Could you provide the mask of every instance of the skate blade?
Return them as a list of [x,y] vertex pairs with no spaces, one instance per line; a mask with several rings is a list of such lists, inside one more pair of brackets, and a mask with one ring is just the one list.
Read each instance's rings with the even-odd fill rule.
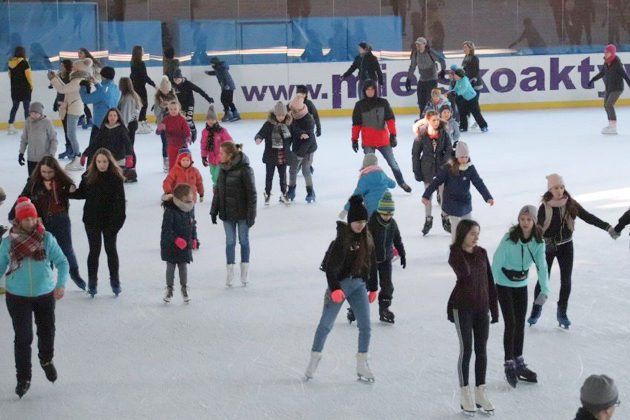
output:
[[467,411],[462,408],[462,409],[461,413],[465,415],[466,416],[470,417],[474,417],[476,413],[476,411]]
[[495,413],[494,409],[492,410],[486,410],[481,407],[481,406],[477,404],[478,410],[478,412],[486,416],[493,416]]
[[374,383],[375,381],[375,379],[373,378],[367,378],[360,375],[357,375],[358,377],[357,381],[368,384]]
[[559,328],[559,329],[564,331],[568,331],[570,326],[568,325],[564,326],[566,325],[559,324],[557,328]]

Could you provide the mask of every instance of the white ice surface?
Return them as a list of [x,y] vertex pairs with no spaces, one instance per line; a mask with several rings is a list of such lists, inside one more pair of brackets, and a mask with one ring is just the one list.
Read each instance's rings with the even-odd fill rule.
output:
[[[0,419],[225,419],[460,419],[456,365],[459,349],[454,327],[446,318],[446,303],[455,279],[446,261],[449,241],[438,220],[427,238],[419,234],[425,214],[420,202],[421,189],[411,173],[412,116],[398,117],[399,145],[394,151],[414,194],[395,189],[396,216],[408,254],[407,270],[396,265],[393,271],[395,326],[379,323],[376,303],[372,305],[371,366],[377,380],[372,386],[356,382],[355,370],[357,327],[346,324],[344,308],[329,338],[315,379],[308,383],[302,381],[327,282],[317,267],[330,240],[334,237],[336,217],[356,183],[362,156],[350,150],[350,118],[325,119],[314,164],[316,204],[306,205],[303,179],[298,177],[297,200],[288,208],[278,204],[278,182],[275,178],[271,207],[263,207],[264,169],[260,159],[264,148],[252,142],[261,120],[224,124],[235,139],[243,143],[254,168],[259,195],[258,217],[251,233],[250,286],[225,289],[224,233],[221,225],[212,225],[209,218],[210,198],[196,207],[201,246],[189,271],[192,302],[183,305],[178,289],[171,305],[162,303],[165,265],[159,255],[161,212],[159,200],[163,178],[160,141],[154,134],[137,136],[139,183],[126,186],[128,217],[118,239],[123,294],[115,300],[110,291],[104,250],[101,255],[99,294],[92,301],[69,280],[66,296],[57,306],[56,364],[60,379],[53,385],[46,381],[33,352],[33,381],[30,391],[20,402],[14,393],[13,333],[7,310],[0,308]],[[622,401],[627,402],[630,389],[628,372],[630,270],[627,232],[614,243],[605,232],[578,220],[575,235],[575,263],[569,315],[573,324],[568,332],[559,330],[554,317],[560,280],[556,265],[551,274],[551,296],[536,327],[526,329],[525,358],[541,381],[536,385],[521,384],[513,391],[503,377],[502,322],[490,328],[487,382],[497,419],[569,419],[578,410],[580,385],[590,373],[608,373],[617,381]],[[630,133],[624,108],[620,109],[620,136],[600,136],[605,114],[601,109],[487,113],[491,132],[464,134],[474,162],[496,201],[491,208],[473,191],[473,215],[482,225],[480,244],[491,254],[523,204],[536,204],[546,189],[545,174],[559,171],[565,178],[568,190],[589,210],[613,225],[630,203],[627,162],[630,151]],[[0,133],[0,182],[9,198],[0,212],[0,224],[26,181],[26,168],[17,166],[18,136],[9,137]],[[82,202],[72,202],[73,241],[83,277],[87,280],[87,241],[81,220]],[[198,143],[192,146],[207,189],[211,189],[209,173],[200,164]],[[630,418],[628,402],[618,408],[617,418]],[[85,148],[89,131],[81,131],[81,144]]]

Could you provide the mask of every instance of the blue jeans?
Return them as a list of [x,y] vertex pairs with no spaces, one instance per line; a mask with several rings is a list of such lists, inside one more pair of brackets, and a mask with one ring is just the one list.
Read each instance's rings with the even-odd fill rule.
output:
[[402,173],[394,156],[393,149],[390,145],[375,148],[367,146],[363,146],[363,150],[365,154],[369,153],[373,153],[377,150],[380,152],[387,162],[391,169],[398,185],[404,184],[405,182]]
[[77,126],[80,116],[76,115],[67,114],[66,118],[67,136],[71,146],[73,155],[70,157],[75,157],[81,155],[80,147],[78,142],[77,133]]
[[241,250],[241,263],[249,263],[250,248],[249,245],[249,229],[246,220],[224,220],[223,223],[226,236],[226,252],[227,264],[235,264],[235,252],[237,236],[237,230],[238,232],[238,239]]
[[[371,333],[369,305],[368,296],[365,282],[360,278],[348,278],[340,281],[340,286],[345,295],[347,300],[355,315],[359,329],[358,348],[358,353],[368,353]],[[331,292],[328,288],[325,295],[323,309],[319,324],[316,330],[312,348],[312,352],[322,352],[327,337],[333,326],[337,316],[344,303],[337,303],[333,302],[331,296]]]

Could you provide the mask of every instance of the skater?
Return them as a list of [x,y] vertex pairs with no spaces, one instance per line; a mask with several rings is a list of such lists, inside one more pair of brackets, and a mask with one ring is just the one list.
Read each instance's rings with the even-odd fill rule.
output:
[[166,137],[167,144],[168,170],[172,169],[176,162],[178,151],[182,148],[186,148],[191,142],[191,133],[190,128],[186,120],[182,114],[179,102],[175,101],[168,102],[168,114],[163,117],[157,127],[157,133]]
[[401,171],[394,157],[393,148],[397,145],[395,119],[393,112],[387,100],[377,96],[376,84],[371,80],[366,80],[363,85],[365,96],[355,104],[352,117],[352,148],[356,154],[359,149],[359,133],[362,139],[362,146],[364,153],[373,153],[377,150],[381,153],[389,165],[395,177],[397,184],[406,192],[410,193],[411,189],[405,182]]
[[84,112],[84,105],[80,95],[81,82],[88,80],[91,76],[93,63],[90,58],[82,60],[77,60],[72,65],[72,71],[69,76],[69,81],[65,82],[61,79],[60,75],[50,71],[47,74],[51,84],[59,93],[64,95],[63,102],[59,107],[60,118],[66,121],[67,132],[71,147],[71,153],[66,156],[71,162],[64,168],[67,170],[82,170],[83,168],[80,162],[81,152],[77,134],[77,125],[80,117]]
[[[434,52],[430,47],[426,38],[420,37],[415,40],[415,49],[412,50],[408,72],[408,76],[405,85],[407,91],[411,91],[411,83],[414,78],[414,72],[418,67],[419,75],[417,86],[417,98],[419,109],[419,115],[422,115],[425,105],[429,101],[430,95],[433,89],[437,88],[438,78],[443,78],[445,73],[445,62],[444,58]],[[441,70],[437,71],[437,63],[439,63]]]
[[[489,332],[489,319],[488,315],[490,311],[492,324],[497,323],[499,319],[497,296],[491,269],[486,250],[477,245],[480,231],[479,224],[472,220],[462,220],[455,228],[456,233],[454,242],[450,247],[449,263],[456,275],[457,281],[449,299],[447,311],[449,321],[454,322],[460,342],[460,353],[458,363],[458,369],[460,389],[460,405],[465,414],[472,415],[480,408],[482,412],[492,414],[494,409],[486,394],[486,375],[487,361],[486,348]],[[475,384],[474,395],[469,385],[469,366],[473,348],[475,353]]]
[[6,134],[13,135],[17,134],[14,123],[16,114],[20,103],[22,103],[25,121],[29,115],[29,109],[33,87],[32,75],[30,66],[26,58],[26,52],[23,46],[17,46],[14,51],[13,57],[9,60],[8,67],[8,74],[10,81],[12,105],[9,117],[9,126]]
[[421,118],[425,118],[428,111],[431,110],[439,113],[439,111],[444,105],[450,106],[450,101],[443,96],[440,88],[433,88],[431,92],[430,100],[428,101],[423,109],[423,113],[421,114]]
[[[396,183],[384,173],[378,164],[377,156],[373,153],[368,153],[364,155],[362,167],[359,172],[360,173],[358,182],[353,194],[361,196],[368,211],[368,218],[377,210],[380,201],[383,195],[388,189],[392,189],[396,187]],[[351,203],[347,202],[343,210],[339,215],[339,219],[345,219]]]
[[395,209],[395,204],[389,191],[385,191],[378,203],[377,211],[371,215],[368,224],[369,232],[372,234],[375,246],[376,264],[372,268],[372,278],[379,278],[380,290],[378,297],[380,321],[387,323],[394,323],[395,315],[389,310],[393,297],[393,293],[394,289],[392,281],[392,261],[395,249],[400,257],[401,268],[406,269],[406,254],[398,226],[393,217]]
[[29,117],[26,119],[20,145],[18,159],[18,163],[22,166],[25,164],[24,153],[27,152],[27,162],[28,174],[29,177],[41,159],[45,156],[55,156],[57,148],[57,138],[56,131],[51,121],[44,114],[44,106],[39,102],[32,102],[29,107]]
[[86,172],[82,177],[79,188],[69,197],[73,199],[84,199],[83,220],[89,244],[88,267],[88,293],[93,299],[97,292],[99,257],[103,240],[107,257],[110,276],[110,283],[113,292],[117,297],[121,292],[119,273],[119,260],[116,246],[117,234],[122,227],[126,218],[125,207],[124,177],[114,158],[109,150],[102,148],[95,152]]
[[[81,82],[81,86],[85,87],[87,94],[91,93],[92,87],[89,81],[91,77],[95,81],[101,81],[101,71],[104,67],[102,63],[97,59],[85,48],[79,48],[77,53],[80,60],[90,59],[93,64],[90,68],[88,79]],[[84,130],[93,126],[93,119],[91,110],[87,104],[82,104],[84,114],[80,117],[78,123]]]
[[221,144],[225,142],[232,142],[232,138],[227,130],[219,124],[217,115],[213,103],[209,107],[206,118],[206,125],[203,131],[202,129],[201,146],[202,165],[208,167],[211,176],[213,187],[213,195],[216,191],[216,187],[220,168],[219,152]]
[[460,137],[459,124],[453,116],[451,107],[447,105],[443,105],[440,109],[439,113],[440,119],[446,123],[445,129],[449,135],[452,145],[452,151],[451,155],[454,156],[456,147]]
[[132,50],[130,79],[132,80],[134,90],[140,97],[142,106],[138,118],[138,134],[147,134],[151,132],[151,128],[146,120],[146,113],[148,105],[148,96],[146,88],[147,83],[155,89],[156,85],[148,75],[143,59],[144,53],[143,47],[139,45],[135,45]]
[[214,104],[214,99],[207,95],[207,93],[189,80],[183,77],[181,70],[179,68],[175,70],[173,80],[173,86],[184,115],[191,131],[191,139],[193,143],[196,141],[197,135],[197,131],[194,122],[194,107],[195,103],[194,98],[194,91],[199,94],[211,104]]
[[517,220],[518,224],[512,227],[502,239],[494,255],[492,263],[492,269],[505,326],[503,339],[504,349],[504,366],[506,378],[511,387],[516,388],[518,381],[537,382],[537,374],[526,367],[523,355],[524,331],[528,296],[527,283],[530,265],[534,262],[541,291],[535,303],[542,306],[549,296],[547,263],[545,257],[545,245],[541,229],[536,222],[537,212],[535,206],[527,205],[520,210]]
[[[12,322],[15,335],[14,344],[15,365],[17,372],[17,384],[15,392],[21,399],[29,389],[32,375],[31,358],[31,346],[33,339],[33,329],[32,320],[34,315],[37,328],[39,362],[49,382],[57,381],[57,372],[53,363],[55,330],[55,301],[63,298],[68,271],[68,262],[53,235],[47,232],[39,219],[35,206],[25,197],[20,197],[16,205],[14,221],[8,236],[0,245],[0,276],[6,274],[6,303]],[[51,264],[57,268],[57,281],[54,280]]]
[[289,183],[287,194],[287,198],[292,202],[295,198],[298,167],[301,167],[306,187],[307,194],[305,199],[309,204],[316,200],[312,177],[311,166],[314,154],[317,149],[317,143],[315,133],[315,125],[313,117],[309,113],[307,107],[304,103],[304,94],[297,93],[289,104],[290,113],[292,118],[291,128],[292,138],[292,152],[294,156],[290,156]]
[[[63,106],[65,94],[57,92],[53,105],[53,112],[58,112],[63,126],[65,142],[65,151],[57,156],[59,160],[68,158],[72,156],[72,147],[68,135],[67,120],[62,113],[61,107]],[[70,83],[70,74],[72,71],[72,61],[68,59],[60,60],[58,76],[64,84]],[[49,84],[49,89],[54,89],[53,83]]]
[[[177,162],[175,166],[171,169],[163,182],[163,192],[168,195],[173,193],[176,186],[180,184],[185,184],[190,186],[194,204],[197,200],[197,194],[199,194],[199,201],[203,203],[204,197],[204,192],[203,179],[198,169],[193,166],[192,154],[188,148],[183,148],[178,151]],[[191,217],[193,218],[192,245],[192,249],[197,250],[200,245],[200,241],[198,240],[194,208],[191,211]]]
[[323,311],[313,341],[310,360],[305,375],[306,379],[312,379],[322,356],[322,351],[327,337],[343,304],[344,299],[348,300],[351,308],[356,317],[359,331],[357,361],[357,375],[360,380],[374,383],[374,377],[367,362],[371,333],[369,304],[376,300],[378,287],[377,278],[372,275],[376,261],[374,241],[367,226],[368,214],[361,196],[355,195],[349,198],[350,205],[346,223],[337,220],[336,238],[329,247],[322,267],[325,271],[328,287],[325,293]]
[[107,112],[102,123],[96,135],[91,142],[89,146],[85,149],[81,158],[81,166],[84,166],[86,159],[89,166],[95,152],[103,148],[109,150],[120,167],[133,167],[133,151],[129,137],[129,133],[123,124],[122,118],[117,108],[110,108]]
[[217,190],[213,198],[210,214],[213,224],[217,224],[217,215],[223,222],[226,238],[227,277],[226,282],[227,287],[231,287],[234,275],[235,253],[237,233],[241,252],[240,279],[243,286],[247,285],[248,277],[250,250],[249,239],[249,229],[254,225],[256,216],[256,199],[257,195],[255,185],[254,173],[249,164],[249,159],[241,150],[242,146],[238,146],[231,142],[225,142],[220,147],[219,155],[221,163],[221,168],[217,183]]
[[[556,173],[547,176],[547,183],[548,189],[542,197],[542,203],[538,209],[537,222],[542,229],[546,245],[546,259],[548,267],[548,273],[550,273],[554,259],[557,259],[560,269],[560,280],[561,284],[557,310],[557,320],[561,327],[568,329],[571,323],[567,316],[567,309],[569,297],[571,290],[571,278],[573,266],[574,252],[572,235],[575,228],[575,222],[578,217],[587,223],[608,232],[613,239],[617,239],[618,235],[612,226],[586,211],[565,189],[564,179]],[[528,323],[532,325],[536,323],[541,315],[542,306],[534,303]],[[541,286],[537,285],[535,291],[535,299],[541,292]]]
[[355,70],[359,70],[358,76],[359,80],[358,82],[357,91],[359,94],[359,101],[365,97],[365,82],[369,80],[373,82],[376,88],[375,81],[378,81],[378,86],[383,86],[383,76],[379,62],[372,52],[372,47],[367,42],[363,41],[358,44],[358,55],[356,55],[350,68],[342,75],[342,80],[353,74]]
[[168,142],[166,133],[158,128],[162,122],[163,118],[170,114],[168,107],[170,102],[178,102],[178,100],[174,90],[172,89],[172,85],[167,76],[162,76],[162,78],[155,93],[153,109],[156,117],[156,124],[158,127],[155,132],[160,136],[162,143],[163,169],[166,174],[170,168],[168,156]]
[[90,136],[90,143],[95,138],[99,130],[106,119],[106,115],[111,108],[116,108],[118,104],[120,96],[120,91],[118,87],[113,81],[115,75],[115,71],[112,67],[106,66],[101,69],[100,74],[102,79],[99,83],[95,79],[91,79],[94,83],[94,92],[88,93],[87,86],[82,86],[79,93],[84,104],[93,104],[94,110],[94,119]]
[[135,91],[131,79],[126,77],[121,77],[119,81],[119,88],[121,92],[121,97],[118,106],[120,112],[121,122],[126,128],[128,132],[131,149],[131,153],[132,159],[131,166],[125,167],[124,174],[127,182],[137,182],[137,174],[135,170],[137,159],[134,148],[135,144],[135,138],[139,125],[138,119],[140,110],[143,105],[142,100]]
[[265,194],[264,192],[265,205],[269,205],[274,174],[277,168],[279,176],[281,194],[279,200],[282,204],[288,204],[286,175],[287,163],[291,156],[290,146],[292,137],[291,129],[290,128],[293,121],[291,114],[287,112],[285,105],[279,100],[274,107],[269,113],[267,119],[254,138],[257,145],[265,141],[265,148],[262,160],[266,167]]
[[315,133],[317,137],[321,137],[321,125],[319,116],[318,111],[315,105],[308,97],[308,88],[304,85],[296,85],[296,93],[304,95],[304,102],[307,107],[309,114],[313,117],[315,124],[316,129]]
[[[481,91],[483,88],[483,82],[479,74],[479,59],[475,54],[475,44],[471,41],[464,41],[462,45],[464,56],[461,66],[469,80],[471,85],[477,94],[477,103],[479,102],[479,98]],[[476,121],[470,129],[476,129],[478,125]]]
[[229,64],[221,60],[217,57],[214,57],[210,60],[213,70],[205,71],[206,74],[212,76],[216,76],[221,89],[221,102],[224,111],[224,115],[221,122],[226,122],[237,121],[241,119],[240,115],[235,106],[233,101],[233,97],[235,89],[235,84],[229,72]]
[[193,232],[195,222],[192,214],[194,206],[194,199],[193,188],[187,184],[177,184],[173,190],[172,195],[163,201],[164,212],[162,222],[160,246],[162,260],[166,262],[166,292],[163,300],[169,304],[173,296],[175,269],[178,268],[181,291],[184,302],[189,302],[190,298],[188,293],[187,278],[187,267],[192,262]]
[[605,87],[604,98],[604,107],[607,114],[609,123],[608,126],[603,128],[601,134],[617,134],[617,130],[616,126],[617,120],[614,106],[624,89],[623,80],[630,86],[630,80],[620,59],[616,54],[616,45],[610,44],[606,46],[604,53],[604,64],[601,70],[589,82],[589,87],[593,87],[595,81],[603,78]]
[[452,73],[452,77],[455,82],[452,90],[457,96],[457,102],[459,103],[460,119],[460,131],[464,132],[468,131],[468,116],[472,114],[481,131],[486,132],[488,131],[488,127],[487,123],[483,117],[480,110],[478,101],[479,97],[479,91],[476,91],[470,82],[463,69],[459,68]]
[[[439,170],[451,159],[452,147],[447,125],[444,121],[440,120],[436,111],[429,110],[426,115],[427,124],[421,128],[419,133],[413,144],[412,151],[412,164],[415,177],[418,182],[423,182],[426,190],[438,175]],[[433,224],[432,209],[432,193],[428,198],[428,204],[425,203],[425,223],[422,230],[423,237],[427,235],[431,229]],[[442,210],[441,215],[443,229],[447,232],[451,233],[451,226],[447,213]],[[444,185],[438,186],[438,204],[443,203]]]
[[490,206],[494,206],[494,200],[474,166],[470,162],[468,145],[464,142],[460,141],[457,146],[454,158],[450,158],[448,162],[441,167],[437,175],[426,189],[422,197],[422,203],[427,207],[431,202],[431,196],[439,186],[444,185],[442,200],[442,211],[447,214],[450,222],[452,239],[455,242],[457,225],[462,219],[470,219],[472,210],[470,190],[470,186],[471,182]]
[[[36,166],[22,191],[20,197],[28,197],[37,210],[46,231],[54,236],[68,261],[70,277],[80,289],[86,290],[86,284],[80,275],[77,260],[73,248],[71,229],[71,221],[69,215],[69,195],[76,190],[74,182],[63,170],[53,156],[44,156]],[[8,214],[8,220],[16,220],[15,204]]]
[[582,405],[576,414],[575,420],[610,420],[613,416],[616,407],[620,405],[618,397],[618,390],[613,379],[606,375],[591,375],[585,381],[580,390],[580,400]]

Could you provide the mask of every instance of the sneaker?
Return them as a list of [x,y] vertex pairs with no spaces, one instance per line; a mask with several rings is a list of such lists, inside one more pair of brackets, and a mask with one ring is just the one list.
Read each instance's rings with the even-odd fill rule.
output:
[[610,135],[614,135],[617,134],[617,130],[615,126],[609,126],[611,125],[604,127],[601,131],[602,134]]
[[46,377],[49,381],[53,383],[57,380],[58,376],[56,369],[52,361],[52,360],[47,362],[41,361],[40,360],[40,365],[44,371]]
[[181,287],[181,291],[184,302],[188,303],[190,300],[190,298],[188,294],[188,288],[186,285],[182,285]]
[[167,286],[166,289],[165,295],[163,299],[165,303],[170,303],[173,296],[173,289],[171,286]]

